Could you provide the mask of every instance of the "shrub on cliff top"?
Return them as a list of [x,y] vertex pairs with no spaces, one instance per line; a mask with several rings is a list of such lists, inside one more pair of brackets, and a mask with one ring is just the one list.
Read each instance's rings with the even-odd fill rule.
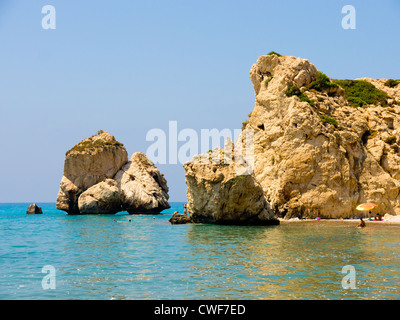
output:
[[387,100],[389,97],[386,93],[378,89],[372,84],[364,80],[336,80],[333,82],[341,87],[345,90],[345,96],[350,104],[355,107],[360,107],[371,104],[378,105],[387,106]]
[[392,88],[396,86],[400,83],[400,80],[388,79],[385,83],[385,85],[391,88]]
[[273,55],[274,54],[278,56],[279,57],[283,56],[282,55],[276,52],[272,51],[267,54],[268,55]]
[[66,153],[67,156],[70,152],[75,151],[79,152],[86,151],[91,149],[102,148],[109,146],[123,146],[123,144],[114,139],[111,141],[106,141],[101,139],[95,140],[95,141],[90,138],[87,140],[82,141],[76,145]]
[[317,80],[312,81],[308,86],[308,89],[314,89],[318,91],[322,91],[325,89],[336,88],[339,86],[331,81],[330,78],[323,73],[322,72],[318,72],[316,79]]

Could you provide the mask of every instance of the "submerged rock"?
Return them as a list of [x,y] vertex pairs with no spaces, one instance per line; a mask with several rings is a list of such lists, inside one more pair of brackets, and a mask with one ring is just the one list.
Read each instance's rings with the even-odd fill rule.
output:
[[37,206],[35,203],[30,205],[29,206],[27,210],[26,214],[41,214],[43,213],[41,207]]

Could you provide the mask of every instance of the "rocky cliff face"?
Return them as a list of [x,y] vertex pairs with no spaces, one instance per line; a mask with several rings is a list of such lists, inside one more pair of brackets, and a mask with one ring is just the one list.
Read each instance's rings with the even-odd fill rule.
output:
[[[126,148],[107,132],[100,130],[98,134],[83,140],[66,153],[64,168],[64,174],[62,178],[56,204],[57,209],[66,211],[70,214],[115,213],[127,209],[131,213],[156,213],[168,207],[168,189],[165,180],[153,165],[146,174],[152,177],[152,181],[144,179],[148,183],[136,184],[130,184],[129,181],[133,181],[138,171],[142,173],[141,177],[146,175],[142,169],[143,164],[149,161],[144,154],[135,153],[129,163]],[[130,202],[141,202],[141,208],[135,212]],[[122,181],[123,172],[127,171],[130,167],[129,178]],[[142,161],[138,161],[138,156]]]
[[[388,86],[386,79],[371,80],[367,78],[356,81],[332,81],[307,60],[302,58],[280,56],[273,54],[260,57],[250,71],[250,78],[254,87],[256,98],[254,109],[243,124],[242,135],[235,144],[235,147],[242,144],[246,131],[251,131],[254,135],[254,169],[252,176],[262,190],[267,204],[275,216],[288,218],[293,217],[322,218],[352,217],[356,214],[355,207],[360,203],[370,201],[378,203],[381,213],[400,214],[400,172],[399,134],[400,126],[400,85]],[[207,188],[203,190],[198,188],[198,180],[208,174],[208,180],[216,180],[221,171],[206,165],[194,172],[189,162],[185,167],[186,181],[188,185],[188,198],[199,199],[188,203],[190,212],[199,212],[209,199]],[[221,185],[227,185],[227,179],[221,179]],[[243,208],[237,203],[238,210],[244,212]]]

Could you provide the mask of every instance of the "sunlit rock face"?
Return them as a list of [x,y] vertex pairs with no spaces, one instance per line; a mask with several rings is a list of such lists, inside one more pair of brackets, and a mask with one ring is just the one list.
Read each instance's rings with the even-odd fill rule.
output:
[[[264,206],[269,217],[334,218],[354,217],[356,206],[360,203],[372,201],[378,203],[381,213],[400,214],[400,155],[399,151],[400,109],[400,85],[389,86],[386,79],[360,79],[354,82],[354,90],[344,82],[332,81],[306,59],[273,54],[260,57],[250,70],[250,78],[255,91],[255,106],[248,119],[243,123],[241,136],[234,145],[242,144],[246,131],[251,130],[254,135],[254,166],[252,174],[237,183],[234,189],[228,187],[236,178],[230,169],[208,164],[196,164],[192,161],[184,165],[187,185],[188,203],[190,210],[199,219],[217,220],[227,215],[229,219],[239,221],[241,216],[250,215]],[[384,99],[373,103],[365,102],[363,96],[356,96],[357,86],[378,92]],[[250,197],[237,201],[249,189],[254,190],[256,185],[260,192],[254,191],[254,197],[260,199],[259,195],[263,195],[266,205],[260,205],[262,201],[252,201]]]

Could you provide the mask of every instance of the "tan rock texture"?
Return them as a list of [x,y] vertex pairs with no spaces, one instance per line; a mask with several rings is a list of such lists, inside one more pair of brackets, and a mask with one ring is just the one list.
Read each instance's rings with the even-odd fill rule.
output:
[[104,181],[100,182],[89,188],[80,195],[78,199],[78,206],[80,214],[114,214],[121,211],[121,207],[120,192],[118,187],[118,183],[112,179],[107,179]]
[[[353,107],[345,97],[345,90],[340,87],[332,87],[320,90],[310,89],[310,83],[316,79],[319,72],[315,66],[305,59],[287,56],[279,56],[274,54],[260,57],[250,70],[250,78],[255,90],[255,104],[254,109],[242,126],[242,135],[234,145],[242,144],[242,139],[248,129],[254,132],[254,171],[251,175],[262,190],[266,203],[276,217],[285,218],[299,217],[304,218],[348,218],[361,214],[354,209],[358,204],[371,201],[377,202],[379,213],[400,214],[400,155],[399,151],[400,109],[400,85],[390,89],[385,83],[386,79],[364,79],[389,95],[387,105],[368,105],[361,107]],[[203,207],[211,206],[217,193],[219,201],[232,200],[231,195],[214,189],[210,186],[199,187],[201,179],[208,181],[220,180],[221,186],[230,182],[220,170],[207,165],[194,169],[194,165],[190,163],[184,165],[187,185],[189,212],[200,212]],[[299,95],[287,96],[287,90],[294,84],[311,103],[300,99]],[[328,118],[336,120],[336,126],[324,120]],[[237,201],[238,210],[244,212],[242,205]],[[211,214],[206,210],[204,216]]]
[[265,200],[264,193],[260,184],[253,175],[237,175],[237,163],[224,164],[222,163],[216,164],[212,163],[206,164],[194,160],[184,164],[186,182],[188,186],[187,197],[190,216],[193,222],[198,223],[234,224],[243,225],[259,225],[278,224],[279,222],[275,217],[273,212]]
[[29,205],[28,210],[27,208],[26,214],[41,214],[43,213],[41,207],[37,206],[35,202],[34,204]]
[[122,211],[127,211],[131,214],[137,213],[141,214],[146,213],[150,214],[159,213],[165,209],[170,208],[167,181],[145,154],[138,152],[133,154],[129,162],[126,150],[123,145],[107,132],[100,130],[98,134],[83,140],[66,153],[64,169],[64,174],[61,181],[56,205],[58,210],[63,210],[70,214],[112,214]]
[[89,188],[106,179],[113,178],[123,165],[128,162],[128,156],[125,147],[106,131],[99,131],[98,134],[83,140],[66,153],[64,165],[64,173],[60,184],[60,188],[56,203],[57,209],[66,211],[71,214],[76,214],[80,213],[78,206],[78,199],[81,194]]
[[124,165],[114,178],[118,183],[121,194],[121,201],[123,209],[132,214],[139,213],[137,214],[145,213],[152,214],[161,212],[162,210],[170,208],[168,201],[169,196],[167,182],[156,166],[150,161],[144,153],[136,152],[132,156],[129,162]]

